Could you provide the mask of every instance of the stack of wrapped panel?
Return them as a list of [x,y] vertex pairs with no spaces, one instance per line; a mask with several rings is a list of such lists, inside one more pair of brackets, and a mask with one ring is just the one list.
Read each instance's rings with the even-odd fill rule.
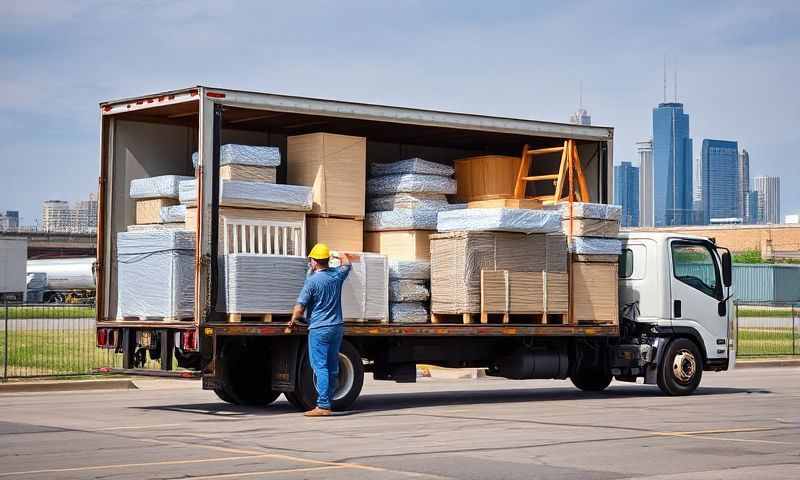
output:
[[274,255],[230,254],[225,256],[225,296],[226,312],[230,314],[255,315],[267,313],[276,314],[290,314],[304,283],[307,270],[307,260],[301,257]]
[[[255,146],[235,144],[225,144],[220,147],[220,180],[229,180],[253,181],[276,183],[276,168],[282,163],[279,147],[263,146]],[[192,157],[193,166],[197,167],[198,159],[198,154],[194,153]]]
[[357,261],[353,261],[351,271],[342,288],[342,305],[343,317],[348,320],[361,321],[379,320],[385,323],[389,318],[389,266],[386,256],[377,254],[361,253]]
[[165,176],[150,177],[132,180],[130,184],[129,196],[136,201],[136,225],[156,225],[164,223],[174,223],[180,222],[184,220],[176,220],[177,212],[173,207],[178,206],[179,188],[180,182],[191,179],[191,177],[172,175],[163,175]]
[[391,260],[389,264],[389,284],[390,320],[395,323],[424,323],[428,321],[428,308],[430,296],[429,284],[431,275],[431,267],[429,261],[403,260]]
[[603,204],[575,202],[571,204],[563,202],[546,208],[561,212],[563,234],[572,237],[571,251],[576,254],[583,255],[618,255],[621,251],[621,242],[617,237],[619,230],[619,219],[621,212],[621,207],[617,205],[607,205]]
[[121,232],[117,234],[117,266],[118,292],[117,316],[121,318],[178,320],[191,318],[193,314],[194,288],[195,236],[193,232],[182,230],[151,230],[135,232]]

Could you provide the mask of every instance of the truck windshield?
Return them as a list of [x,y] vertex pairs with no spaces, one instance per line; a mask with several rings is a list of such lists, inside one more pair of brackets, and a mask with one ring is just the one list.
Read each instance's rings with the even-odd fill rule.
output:
[[719,274],[714,257],[710,250],[706,245],[694,243],[673,242],[671,246],[674,276],[678,280],[714,298],[719,298],[721,293]]

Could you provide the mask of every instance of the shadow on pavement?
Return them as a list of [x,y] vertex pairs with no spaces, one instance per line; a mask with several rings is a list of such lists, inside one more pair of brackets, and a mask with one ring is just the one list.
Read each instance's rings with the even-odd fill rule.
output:
[[[499,389],[487,390],[457,390],[425,392],[362,394],[349,412],[338,412],[336,416],[346,416],[358,413],[389,411],[426,407],[504,403],[553,401],[560,400],[591,400],[621,398],[665,397],[656,386],[641,385],[621,387],[613,386],[601,393],[590,393],[571,388]],[[260,415],[298,414],[297,410],[282,398],[267,407],[233,405],[221,401],[214,403],[160,405],[130,408],[145,410],[172,411],[205,415],[230,417]],[[770,390],[724,387],[701,387],[692,396],[709,396],[747,393],[752,394],[770,394]]]

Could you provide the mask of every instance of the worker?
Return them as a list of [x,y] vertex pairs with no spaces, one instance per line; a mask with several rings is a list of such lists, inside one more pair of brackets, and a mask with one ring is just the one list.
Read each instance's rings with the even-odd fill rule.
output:
[[341,300],[342,286],[351,270],[351,260],[358,260],[358,256],[343,254],[338,255],[341,265],[335,269],[328,266],[331,259],[330,248],[325,244],[319,243],[314,246],[309,254],[309,262],[310,272],[294,307],[290,327],[299,323],[305,315],[308,325],[308,356],[316,378],[315,384],[317,392],[317,407],[305,413],[306,417],[322,417],[331,415],[333,393],[335,392],[338,369],[338,357],[343,335],[343,320]]

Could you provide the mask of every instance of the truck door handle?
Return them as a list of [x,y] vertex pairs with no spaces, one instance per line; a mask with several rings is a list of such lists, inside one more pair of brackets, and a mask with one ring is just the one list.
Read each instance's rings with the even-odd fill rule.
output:
[[673,306],[674,314],[674,318],[680,318],[682,314],[681,311],[681,301],[679,300],[674,300],[674,308]]

